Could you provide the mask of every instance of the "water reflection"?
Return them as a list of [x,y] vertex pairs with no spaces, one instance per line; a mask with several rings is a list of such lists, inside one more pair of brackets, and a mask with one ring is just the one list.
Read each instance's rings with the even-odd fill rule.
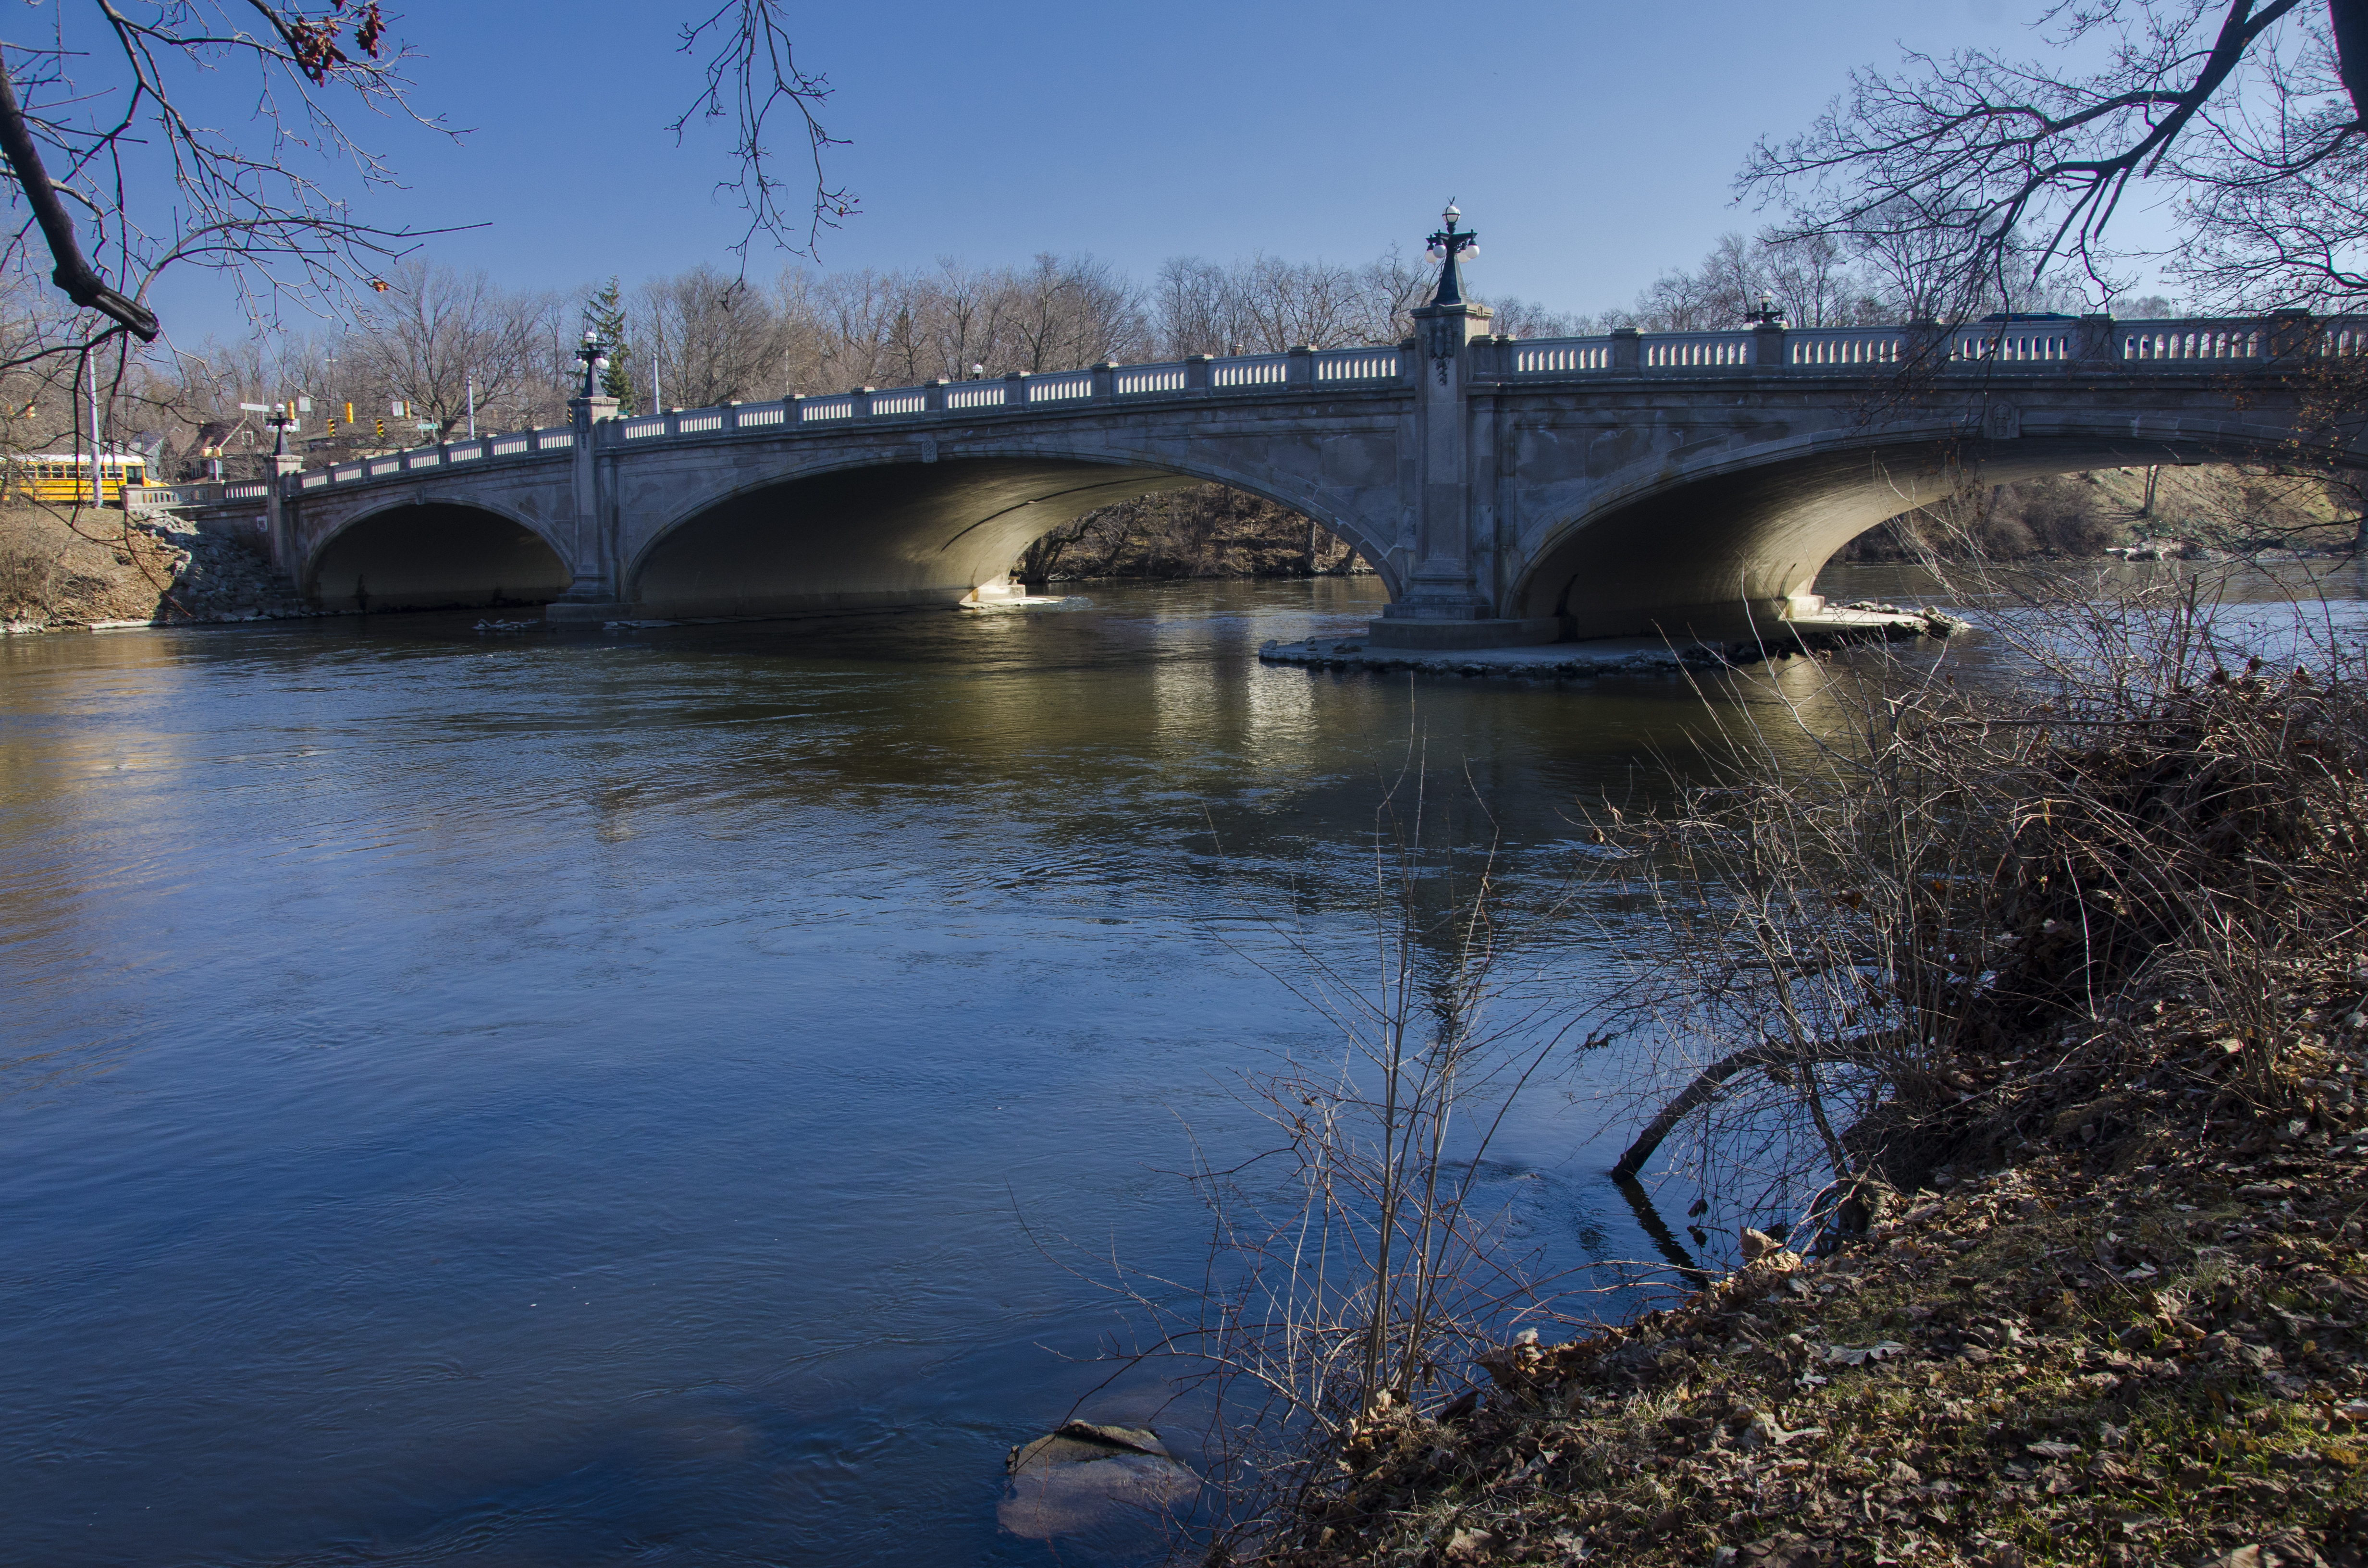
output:
[[[589,639],[487,639],[433,617],[257,630],[0,640],[0,931],[12,983],[0,1110],[12,1155],[0,1179],[0,1500],[28,1561],[1038,1562],[1043,1550],[996,1530],[1005,1450],[1071,1415],[1155,1421],[1160,1392],[1148,1378],[1092,1391],[1108,1303],[1061,1264],[1115,1247],[1139,1267],[1190,1273],[1205,1218],[1179,1182],[1189,1130],[1217,1157],[1251,1146],[1231,1085],[1271,1050],[1318,1048],[1326,1030],[1258,967],[1292,961],[1266,922],[1362,963],[1378,800],[1419,758],[1434,843],[1498,844],[1517,892],[1552,892],[1577,796],[1649,797],[1656,753],[1684,767],[1710,739],[1702,697],[1663,678],[1520,687],[1264,669],[1258,642],[1351,629],[1378,608],[1370,584],[1094,588],[1089,610],[662,630]],[[1502,1191],[1549,1267],[1651,1254],[1634,1212],[1600,1176],[1623,1142],[1557,1095],[1538,1096],[1498,1139]],[[1589,927],[1539,932],[1537,983],[1577,997],[1600,973]],[[1807,676],[1780,667],[1723,700],[1782,722]]]

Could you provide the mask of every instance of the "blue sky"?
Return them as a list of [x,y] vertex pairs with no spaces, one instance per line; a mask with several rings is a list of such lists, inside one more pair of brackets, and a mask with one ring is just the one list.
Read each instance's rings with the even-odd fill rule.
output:
[[[1896,60],[1897,44],[2037,46],[2025,23],[2038,6],[1998,0],[1645,6],[1508,0],[1458,5],[1273,0],[1153,6],[1047,0],[910,0],[795,10],[801,62],[832,79],[833,177],[860,193],[863,210],[823,242],[823,266],[902,267],[946,255],[982,264],[1022,261],[1037,251],[1091,252],[1145,277],[1172,255],[1370,258],[1395,240],[1412,252],[1452,195],[1485,238],[1475,288],[1579,312],[1626,301],[1662,268],[1693,264],[1720,232],[1765,221],[1733,201],[1729,181],[1755,135],[1803,128],[1859,64]],[[677,148],[663,126],[696,89],[697,67],[673,47],[681,19],[713,0],[525,5],[514,0],[412,0],[397,32],[419,49],[415,101],[469,131],[457,145],[395,125],[377,138],[411,188],[370,199],[370,215],[390,222],[486,225],[430,241],[429,255],[523,285],[567,289],[614,272],[630,282],[707,260],[728,266],[740,224],[712,187],[728,165],[728,134],[704,127]],[[242,330],[225,290],[192,275],[159,294],[178,337]],[[758,250],[750,269],[768,275],[789,258]]]

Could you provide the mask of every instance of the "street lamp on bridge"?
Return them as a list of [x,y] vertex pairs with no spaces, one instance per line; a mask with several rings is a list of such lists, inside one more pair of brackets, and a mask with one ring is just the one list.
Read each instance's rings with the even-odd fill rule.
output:
[[1460,285],[1459,258],[1477,261],[1476,232],[1456,230],[1462,213],[1452,200],[1443,212],[1444,228],[1429,237],[1427,253],[1431,259],[1443,263],[1437,290],[1431,303],[1434,307],[1463,305]]
[[582,396],[587,404],[598,392],[597,378],[609,365],[609,346],[601,340],[597,329],[586,329],[583,335],[583,341],[574,356],[585,366]]

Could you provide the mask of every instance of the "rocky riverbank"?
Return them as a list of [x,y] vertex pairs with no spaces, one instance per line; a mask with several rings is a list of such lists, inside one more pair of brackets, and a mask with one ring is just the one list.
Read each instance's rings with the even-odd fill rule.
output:
[[198,529],[167,515],[131,517],[114,509],[85,509],[71,516],[44,507],[16,506],[0,510],[0,631],[14,633],[143,625],[238,622],[309,617],[325,613],[306,603],[259,551],[241,541]]

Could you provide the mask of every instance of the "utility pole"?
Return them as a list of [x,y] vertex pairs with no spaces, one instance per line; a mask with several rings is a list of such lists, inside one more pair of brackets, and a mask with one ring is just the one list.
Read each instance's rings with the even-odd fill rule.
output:
[[86,355],[84,361],[86,379],[90,421],[90,449],[91,500],[94,507],[103,506],[103,485],[101,473],[99,433],[99,407],[96,386],[95,358]]
[[467,423],[469,438],[474,440],[477,435],[474,414],[473,369],[466,371],[467,403]]

